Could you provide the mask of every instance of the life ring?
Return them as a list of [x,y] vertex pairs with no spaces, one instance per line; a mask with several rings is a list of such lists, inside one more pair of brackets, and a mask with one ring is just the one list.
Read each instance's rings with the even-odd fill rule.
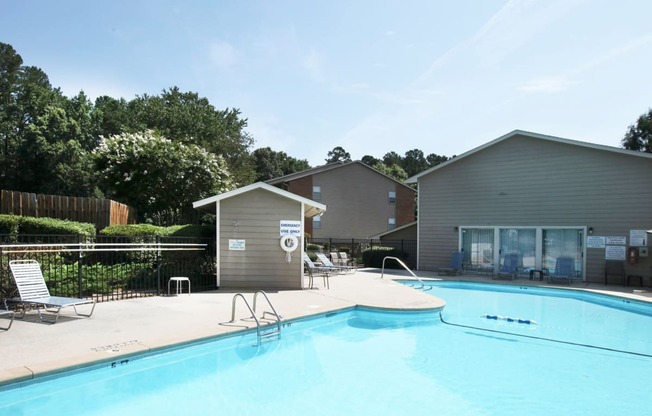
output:
[[297,237],[296,237],[292,235],[285,235],[281,237],[280,241],[280,245],[283,250],[288,253],[290,253],[294,251],[298,248],[299,243]]

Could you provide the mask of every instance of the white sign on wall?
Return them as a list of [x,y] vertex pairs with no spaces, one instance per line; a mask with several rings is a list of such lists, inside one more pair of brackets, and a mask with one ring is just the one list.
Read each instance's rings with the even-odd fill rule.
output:
[[647,246],[647,235],[646,230],[630,230],[630,245],[633,246]]
[[302,232],[301,225],[301,221],[285,220],[280,220],[280,236],[289,235],[293,235],[300,239]]
[[606,245],[606,238],[603,236],[588,236],[587,239],[587,248],[591,248],[604,249]]
[[605,260],[620,260],[624,261],[626,258],[626,246],[611,246],[607,245],[605,249]]
[[626,245],[626,236],[607,236],[606,239],[606,244],[609,245]]
[[245,249],[245,240],[243,239],[229,239],[229,250],[244,251]]

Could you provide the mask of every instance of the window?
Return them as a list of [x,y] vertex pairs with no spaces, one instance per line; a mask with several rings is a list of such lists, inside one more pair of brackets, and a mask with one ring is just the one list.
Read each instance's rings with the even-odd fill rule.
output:
[[321,227],[321,218],[320,216],[316,216],[312,218],[313,222],[313,229],[320,229]]
[[317,200],[321,200],[321,187],[319,186],[313,186],[313,194],[312,199]]
[[397,228],[396,227],[396,223],[395,218],[389,218],[388,221],[388,228],[389,230]]
[[396,192],[392,191],[389,191],[388,194],[388,200],[390,204],[392,204],[396,203]]

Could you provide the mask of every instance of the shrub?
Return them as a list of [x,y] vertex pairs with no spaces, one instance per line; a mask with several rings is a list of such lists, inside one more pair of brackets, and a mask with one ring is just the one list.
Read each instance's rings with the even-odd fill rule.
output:
[[90,223],[85,223],[45,217],[41,218],[10,215],[0,215],[0,234],[25,234],[48,235],[74,235],[79,234],[87,236],[91,236],[95,235],[95,226]]
[[[371,267],[382,268],[383,259],[388,256],[400,258],[403,261],[409,257],[407,252],[391,247],[374,247],[362,252],[362,258],[363,262],[366,267]],[[385,264],[385,268],[402,268],[396,261],[390,261]]]
[[20,221],[23,217],[18,216],[14,215],[0,215],[0,234],[18,234]]
[[115,225],[109,226],[100,231],[100,234],[110,236],[142,237],[145,236],[154,236],[193,237],[215,237],[215,225],[179,225],[166,227],[147,224],[133,224],[131,225]]

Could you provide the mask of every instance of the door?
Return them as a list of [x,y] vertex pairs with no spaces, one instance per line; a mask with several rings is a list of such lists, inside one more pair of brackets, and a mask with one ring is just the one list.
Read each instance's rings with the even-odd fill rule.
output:
[[[543,260],[542,265],[551,275],[560,274],[567,274],[570,268],[574,277],[580,279],[583,275],[583,229],[543,229]],[[560,260],[566,260],[570,261],[570,267]],[[564,264],[564,270],[557,270],[560,264]]]
[[463,263],[468,271],[492,271],[494,262],[494,228],[462,228],[462,249],[464,254]]
[[506,229],[500,229],[499,272],[503,273],[518,274],[526,274],[531,270],[535,268],[536,260],[536,228],[508,228]]

